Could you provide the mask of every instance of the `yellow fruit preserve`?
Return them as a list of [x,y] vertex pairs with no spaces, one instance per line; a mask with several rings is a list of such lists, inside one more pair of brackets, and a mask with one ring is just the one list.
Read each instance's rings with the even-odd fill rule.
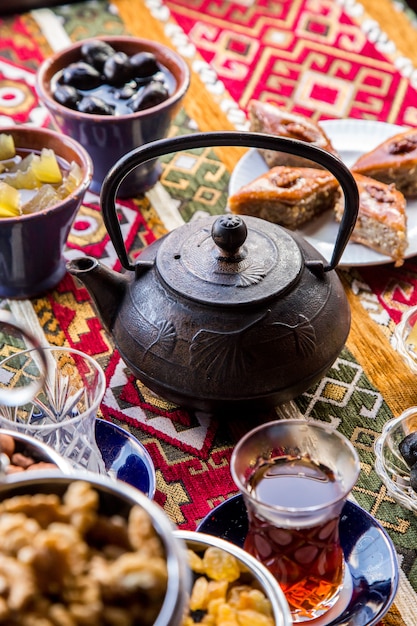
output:
[[24,149],[16,149],[12,135],[0,133],[0,218],[10,218],[46,209],[58,203],[75,190],[82,180],[82,173],[80,168],[74,161],[70,164],[56,156],[52,149],[45,148],[40,151],[32,151]]

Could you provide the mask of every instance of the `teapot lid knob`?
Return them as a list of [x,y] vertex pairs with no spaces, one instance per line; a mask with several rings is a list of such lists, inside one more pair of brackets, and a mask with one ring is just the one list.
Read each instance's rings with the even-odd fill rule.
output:
[[231,214],[227,214],[217,218],[213,224],[211,233],[214,242],[221,250],[224,254],[224,256],[233,257],[237,256],[239,250],[246,240],[248,232],[246,224],[240,216]]
[[173,291],[191,300],[219,306],[245,305],[262,302],[276,297],[282,292],[288,291],[291,285],[298,281],[304,267],[304,257],[297,239],[284,229],[261,219],[246,215],[244,221],[240,215],[226,214],[221,216],[195,219],[174,230],[158,244],[156,264],[160,277]]

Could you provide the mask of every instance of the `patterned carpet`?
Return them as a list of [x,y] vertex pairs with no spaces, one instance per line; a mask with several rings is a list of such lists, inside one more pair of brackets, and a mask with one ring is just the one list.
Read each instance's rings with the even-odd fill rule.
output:
[[[376,25],[366,24],[366,16],[360,16],[357,4],[355,12],[348,12],[348,3],[320,2],[310,9],[307,2],[259,2],[241,6],[219,2],[215,8],[210,0],[193,2],[167,0],[172,15],[194,44],[206,62],[213,68],[231,96],[241,109],[246,110],[250,99],[268,100],[317,120],[348,117],[378,120],[409,125],[415,123],[415,91],[409,82],[386,56],[382,45],[375,46],[370,39],[377,36]],[[358,18],[362,17],[361,28],[358,28]]]
[[[318,120],[354,118],[417,126],[417,76],[411,47],[408,54],[402,47],[415,33],[412,14],[399,3],[364,3],[302,0],[221,2],[214,0],[152,0],[144,1],[116,0],[112,5],[99,1],[72,4],[30,14],[0,18],[0,125],[14,121],[48,127],[51,123],[34,92],[34,77],[38,63],[56,47],[100,33],[116,34],[127,32],[169,42],[187,58],[193,71],[192,84],[184,106],[170,131],[171,136],[209,129],[247,128],[246,113],[250,98],[270,100]],[[404,310],[417,303],[417,264],[413,258],[398,270],[387,264],[376,270],[366,267],[340,271],[355,318],[346,348],[323,380],[288,407],[288,412],[299,409],[305,416],[331,422],[353,442],[361,457],[362,473],[353,494],[357,502],[377,518],[395,542],[406,579],[398,601],[402,616],[394,605],[384,620],[385,624],[417,623],[413,604],[417,590],[417,529],[415,517],[389,499],[374,470],[373,443],[386,421],[417,401],[417,389],[414,378],[391,347],[392,333]],[[30,320],[32,310],[51,345],[69,344],[95,356],[105,369],[108,388],[100,410],[103,417],[131,429],[151,453],[158,474],[156,499],[179,527],[192,529],[215,506],[237,492],[227,467],[234,442],[248,427],[248,423],[229,423],[186,411],[155,396],[130,374],[97,318],[87,291],[66,276],[54,290],[30,303],[4,302],[16,315]],[[164,158],[164,172],[160,182],[145,197],[119,203],[126,244],[133,257],[162,234],[199,213],[221,214],[226,204],[230,174],[241,155],[240,149],[226,151],[205,149],[189,155],[186,168],[175,155]],[[103,224],[96,195],[88,194],[71,232],[65,254],[68,259],[86,253],[101,259],[108,267],[121,268]],[[393,14],[405,34],[393,41],[379,25],[373,11],[384,9]]]

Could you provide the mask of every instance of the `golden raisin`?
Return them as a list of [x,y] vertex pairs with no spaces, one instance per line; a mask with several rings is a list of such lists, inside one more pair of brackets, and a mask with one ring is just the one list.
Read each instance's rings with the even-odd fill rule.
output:
[[215,547],[209,547],[205,552],[203,559],[206,574],[211,578],[218,581],[223,580],[230,582],[237,580],[240,576],[240,569],[236,558],[227,552]]

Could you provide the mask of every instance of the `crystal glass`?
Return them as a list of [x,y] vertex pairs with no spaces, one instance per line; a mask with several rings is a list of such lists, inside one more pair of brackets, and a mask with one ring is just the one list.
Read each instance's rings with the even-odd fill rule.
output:
[[384,425],[381,435],[376,440],[374,446],[376,456],[375,465],[375,470],[387,488],[387,493],[402,506],[417,514],[417,492],[411,487],[410,480],[410,468],[407,464],[400,451],[400,444],[404,438],[413,433],[417,432],[417,407],[413,406],[403,412],[400,416],[387,421]]
[[[0,427],[30,435],[44,442],[68,460],[75,469],[83,468],[91,472],[106,473],[104,462],[95,440],[95,418],[105,390],[105,378],[103,370],[93,358],[73,348],[48,346],[17,351],[0,361],[0,395],[7,392],[14,394],[14,402],[8,405],[0,403]],[[40,387],[31,399],[27,398],[27,389],[33,389],[34,385]],[[46,377],[44,373],[43,356],[46,364]]]
[[347,583],[348,570],[345,566],[343,552],[339,536],[339,518],[346,499],[357,479],[360,467],[358,455],[352,445],[343,435],[324,423],[306,421],[300,418],[266,423],[248,433],[239,441],[232,454],[231,463],[232,476],[243,495],[248,514],[249,528],[244,547],[268,568],[278,581],[286,597],[294,623],[318,618],[326,613],[338,600],[341,588]]

